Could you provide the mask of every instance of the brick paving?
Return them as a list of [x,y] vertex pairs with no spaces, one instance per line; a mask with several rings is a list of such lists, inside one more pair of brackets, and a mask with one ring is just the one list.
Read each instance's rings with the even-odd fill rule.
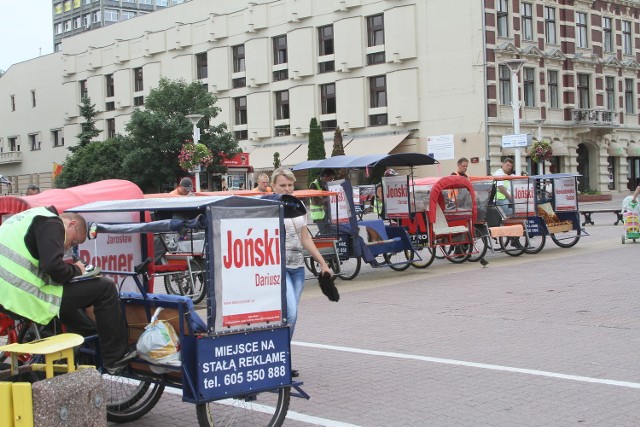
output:
[[[486,269],[475,263],[455,265],[441,259],[425,270],[410,269],[405,272],[366,268],[353,282],[337,281],[342,297],[339,303],[330,303],[311,280],[306,286],[292,350],[294,363],[312,400],[292,399],[290,409],[292,415],[318,417],[305,421],[287,419],[285,426],[334,425],[341,423],[365,426],[561,426],[580,425],[603,426],[640,426],[640,408],[636,405],[640,384],[640,365],[635,361],[640,349],[640,293],[634,269],[640,249],[640,244],[620,244],[621,227],[594,216],[596,225],[586,227],[589,234],[572,249],[557,248],[549,238],[541,254],[516,257],[490,253]],[[154,410],[133,425],[161,427],[196,425],[195,406],[181,402],[180,397],[166,392]],[[601,206],[618,207],[624,194]],[[508,371],[509,367],[532,371]],[[557,374],[575,376],[564,379]]]

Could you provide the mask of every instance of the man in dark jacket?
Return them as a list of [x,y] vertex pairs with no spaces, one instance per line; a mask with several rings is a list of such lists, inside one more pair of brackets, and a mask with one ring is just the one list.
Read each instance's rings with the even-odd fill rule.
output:
[[63,261],[65,253],[73,247],[86,241],[86,222],[82,216],[72,213],[57,214],[55,208],[36,207],[14,215],[4,222],[0,228],[0,293],[4,309],[42,324],[46,324],[58,315],[71,332],[88,333],[86,318],[80,310],[93,306],[103,365],[109,374],[116,374],[122,370],[129,360],[135,357],[135,351],[129,351],[127,343],[126,326],[119,302],[117,289],[113,281],[104,276],[82,281],[73,281],[74,277],[85,274],[85,266],[80,260],[73,264]]

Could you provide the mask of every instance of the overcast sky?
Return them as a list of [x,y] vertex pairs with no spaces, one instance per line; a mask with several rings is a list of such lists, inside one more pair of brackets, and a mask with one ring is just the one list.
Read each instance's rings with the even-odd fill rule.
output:
[[0,0],[0,27],[2,31],[2,37],[0,37],[0,69],[7,70],[12,64],[30,59],[53,52],[52,7],[52,0]]

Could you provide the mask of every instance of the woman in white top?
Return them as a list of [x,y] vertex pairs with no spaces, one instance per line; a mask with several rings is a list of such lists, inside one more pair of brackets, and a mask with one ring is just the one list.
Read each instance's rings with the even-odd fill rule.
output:
[[[297,316],[298,306],[304,286],[305,271],[303,253],[303,249],[307,251],[320,266],[321,274],[332,274],[327,264],[315,246],[306,225],[306,214],[292,218],[287,218],[283,221],[285,226],[286,270],[286,277],[287,320],[290,330],[290,339],[293,335]],[[288,168],[278,168],[273,173],[271,179],[273,191],[277,194],[292,195],[294,190],[295,176]]]

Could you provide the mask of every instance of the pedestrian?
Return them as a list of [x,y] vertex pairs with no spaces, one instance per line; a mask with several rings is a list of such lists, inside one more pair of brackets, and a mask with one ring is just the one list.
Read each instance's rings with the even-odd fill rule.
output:
[[29,196],[30,195],[36,195],[40,193],[40,187],[34,184],[29,184],[27,187],[25,194],[25,195]]
[[457,166],[456,171],[452,172],[451,175],[457,175],[462,176],[468,178],[467,171],[469,163],[468,159],[464,157],[461,157],[457,162]]
[[108,277],[97,277],[82,281],[73,282],[74,277],[85,274],[85,266],[80,260],[71,265],[63,260],[65,252],[86,241],[87,229],[84,217],[74,213],[64,213],[59,215],[54,207],[36,207],[14,215],[0,225],[0,252],[4,260],[0,266],[0,292],[4,309],[40,324],[47,324],[57,315],[71,332],[84,334],[94,332],[86,330],[86,314],[81,311],[93,305],[103,365],[107,372],[113,375],[119,373],[137,353],[128,348],[126,327],[115,283]]
[[[285,233],[285,252],[286,272],[285,276],[287,311],[287,322],[290,329],[290,340],[293,336],[298,314],[298,307],[304,286],[305,280],[305,272],[303,250],[307,251],[320,267],[320,275],[333,274],[316,247],[306,224],[306,214],[297,217],[284,219]],[[292,195],[294,190],[295,176],[288,168],[278,168],[273,173],[271,178],[272,188],[276,194]],[[298,377],[298,370],[292,370],[292,377]]]
[[[511,216],[513,212],[512,203],[513,205],[513,199],[511,193],[511,183],[507,180],[501,180],[496,183],[497,187],[496,196],[496,206],[500,206],[504,213],[507,217]],[[512,174],[514,161],[510,158],[506,158],[503,162],[502,166],[494,172],[493,176],[507,176]]]
[[269,185],[269,178],[266,173],[261,173],[258,178],[257,185],[257,191],[264,193],[273,193],[273,191]]
[[187,177],[183,178],[182,178],[178,186],[173,190],[168,194],[170,195],[188,196],[193,190],[193,184],[191,178]]
[[[328,224],[330,223],[331,213],[331,203],[329,197],[312,197],[310,205],[311,218],[318,226],[320,233],[324,233],[328,231]],[[336,174],[335,169],[327,168],[322,170],[320,177],[315,180],[309,185],[309,189],[328,191],[328,187],[327,184],[335,178]]]

